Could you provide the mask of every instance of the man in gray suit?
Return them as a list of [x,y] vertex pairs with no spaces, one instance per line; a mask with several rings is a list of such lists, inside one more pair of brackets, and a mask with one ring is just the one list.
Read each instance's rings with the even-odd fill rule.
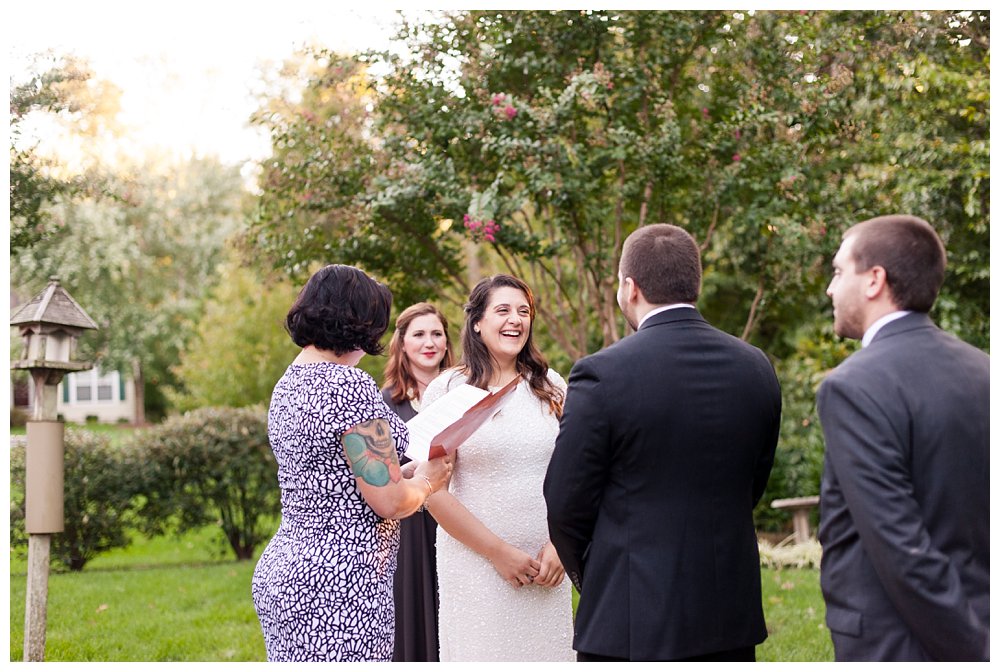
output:
[[862,347],[826,377],[816,399],[826,441],[819,536],[823,549],[821,581],[836,660],[989,660],[989,356],[939,329],[928,316],[944,278],[945,250],[933,228],[921,218],[895,214],[862,222],[847,230],[833,264],[834,276],[827,290],[834,307],[834,329],[838,336],[862,340]]

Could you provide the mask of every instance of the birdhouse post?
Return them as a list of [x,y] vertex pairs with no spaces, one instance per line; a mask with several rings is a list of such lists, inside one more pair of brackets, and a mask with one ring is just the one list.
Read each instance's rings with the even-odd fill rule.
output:
[[51,536],[64,530],[63,492],[64,474],[64,425],[57,420],[57,386],[67,372],[90,369],[93,364],[74,360],[77,337],[84,329],[96,329],[97,325],[53,276],[45,289],[30,301],[13,312],[11,325],[19,328],[24,344],[21,358],[10,363],[12,369],[28,369],[33,380],[32,415],[27,424],[27,444],[25,460],[26,531],[29,536],[24,649],[24,661],[44,661]]

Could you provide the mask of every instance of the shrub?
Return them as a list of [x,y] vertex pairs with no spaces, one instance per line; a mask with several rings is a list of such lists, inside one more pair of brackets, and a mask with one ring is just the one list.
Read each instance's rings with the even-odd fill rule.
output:
[[[52,536],[51,559],[72,571],[79,571],[92,559],[104,551],[127,546],[130,542],[127,532],[132,525],[135,496],[141,483],[139,466],[135,457],[128,449],[113,448],[105,436],[82,430],[67,429],[65,434],[64,487],[64,531]],[[28,545],[25,527],[25,436],[11,442],[10,466],[11,490],[10,540],[12,547]]]
[[[815,401],[818,388],[827,373],[849,355],[853,345],[833,340],[832,322],[814,326],[795,335],[793,340],[796,356],[787,358],[777,366],[777,372],[782,388],[783,402],[780,435],[773,468],[765,491],[754,512],[754,518],[758,529],[769,531],[790,529],[791,513],[786,510],[771,509],[771,502],[776,499],[792,498],[819,494],[823,465],[825,445]],[[810,524],[815,528],[818,521],[818,508],[810,513]]]
[[271,522],[280,509],[280,493],[276,478],[277,467],[269,445],[266,428],[266,414],[260,406],[244,408],[204,408],[169,418],[160,425],[137,435],[146,464],[144,501],[141,510],[147,532],[162,532],[173,520],[181,532],[212,523],[218,524],[238,559],[252,559],[256,547],[273,533]]

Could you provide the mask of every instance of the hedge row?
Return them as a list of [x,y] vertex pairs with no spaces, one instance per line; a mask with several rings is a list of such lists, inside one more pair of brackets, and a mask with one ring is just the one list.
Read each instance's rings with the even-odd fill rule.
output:
[[[77,572],[101,552],[128,545],[131,530],[150,535],[174,531],[179,533],[215,522],[238,559],[251,559],[255,549],[273,533],[270,523],[281,512],[275,462],[267,440],[265,410],[258,408],[205,408],[174,417],[151,429],[137,432],[122,445],[113,446],[105,436],[82,430],[67,429],[65,437],[65,532],[53,536],[51,556],[55,562]],[[11,437],[11,547],[26,546],[24,486],[25,437]]]

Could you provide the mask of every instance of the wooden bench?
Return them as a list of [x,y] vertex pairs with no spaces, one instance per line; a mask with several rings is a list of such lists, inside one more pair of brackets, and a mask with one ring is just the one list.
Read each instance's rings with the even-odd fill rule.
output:
[[820,496],[808,496],[802,497],[773,500],[771,506],[776,509],[787,509],[791,511],[793,515],[793,520],[794,540],[796,544],[807,542],[810,538],[809,523],[809,510],[819,504]]

